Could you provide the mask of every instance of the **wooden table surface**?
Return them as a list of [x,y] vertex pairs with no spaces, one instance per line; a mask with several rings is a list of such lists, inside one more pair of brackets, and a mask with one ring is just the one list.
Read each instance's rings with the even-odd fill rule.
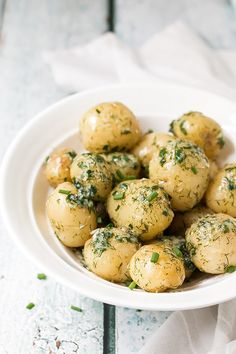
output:
[[[220,48],[236,49],[236,0],[230,0],[133,0],[119,0],[115,1],[95,0],[0,0],[0,159],[20,128],[34,115],[56,101],[71,93],[56,87],[47,65],[43,62],[42,53],[46,50],[65,48],[87,42],[108,30],[113,30],[124,40],[132,45],[140,45],[151,35],[176,20],[182,19],[195,30],[213,47]],[[70,354],[74,353],[85,354],[116,353],[120,354],[137,353],[154,329],[161,325],[170,313],[141,311],[109,306],[81,296],[51,279],[38,280],[37,275],[41,270],[37,268],[21,254],[10,239],[1,221],[0,231],[0,354],[48,354],[61,353]],[[84,309],[81,313],[70,310],[72,304]],[[30,301],[37,305],[30,311],[25,308]]]

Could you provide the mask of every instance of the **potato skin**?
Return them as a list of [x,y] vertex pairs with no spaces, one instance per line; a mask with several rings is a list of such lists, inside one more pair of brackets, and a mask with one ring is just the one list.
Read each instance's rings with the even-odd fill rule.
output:
[[143,136],[140,142],[132,149],[131,153],[135,155],[139,160],[144,167],[148,167],[150,161],[155,153],[158,153],[161,147],[163,147],[168,141],[172,141],[176,139],[174,136],[166,133],[157,132],[153,132],[148,134],[143,135]]
[[[172,249],[169,244],[161,243],[157,243],[143,246],[135,253],[131,259],[129,267],[131,278],[135,281],[138,286],[146,291],[151,292],[163,292],[168,289],[174,289],[182,285],[185,277],[185,273],[183,261],[178,257],[174,253]],[[154,252],[160,255],[156,263],[152,262],[151,259]]]
[[214,159],[218,157],[225,143],[222,130],[219,124],[212,119],[204,115],[200,112],[188,112],[180,117],[179,119],[172,121],[170,127],[170,131],[177,137],[181,139],[191,141],[199,146],[203,149],[205,153],[208,158]]
[[200,218],[206,215],[213,214],[215,213],[209,208],[203,205],[197,205],[192,209],[186,212],[182,213],[179,212],[175,213],[175,215],[173,220],[170,226],[167,230],[169,234],[180,235],[185,235],[186,230],[195,222]]
[[174,210],[185,211],[192,209],[202,198],[207,188],[209,180],[209,162],[202,149],[190,142],[179,140],[169,142],[160,150],[159,154],[155,154],[150,162],[149,171],[150,179],[162,186],[171,197],[172,199],[172,206]]
[[[143,241],[155,238],[160,233],[169,226],[173,218],[173,213],[170,207],[169,197],[164,190],[153,182],[147,179],[143,179],[139,180],[127,181],[119,184],[110,194],[107,200],[107,207],[108,213],[113,223],[117,226],[124,226],[132,229]],[[150,196],[155,196],[154,198],[149,200]]]
[[105,159],[110,165],[110,167],[114,176],[115,180],[116,181],[121,182],[119,181],[133,178],[132,179],[138,178],[140,173],[140,164],[137,158],[133,155],[129,153],[115,152],[114,153],[104,154],[103,156]]
[[217,213],[225,213],[234,217],[236,217],[236,163],[232,164],[226,165],[223,169],[219,171],[215,178],[211,182],[206,193],[206,202],[207,206]]
[[128,268],[129,261],[134,253],[139,249],[140,245],[136,236],[135,236],[128,230],[124,228],[101,228],[94,231],[93,236],[86,243],[84,249],[84,258],[86,264],[91,271],[104,279],[114,282],[123,282],[130,279]]
[[77,156],[74,160],[71,166],[70,173],[72,180],[78,182],[83,186],[88,188],[92,186],[95,190],[93,199],[99,201],[99,200],[104,201],[112,189],[113,183],[113,175],[110,166],[106,161],[103,156],[97,154],[85,153]]
[[56,187],[59,184],[67,181],[69,182],[71,181],[70,172],[70,167],[76,155],[75,151],[71,149],[65,148],[61,148],[63,149],[58,149],[52,152],[47,158],[45,162],[45,174],[47,179],[49,183],[52,187]]
[[80,121],[80,129],[84,146],[88,150],[92,152],[107,152],[129,150],[141,139],[141,133],[139,124],[135,116],[126,106],[119,102],[104,102],[92,108],[83,115]]
[[57,186],[57,187],[51,194],[48,198],[46,204],[46,212],[49,219],[51,225],[54,231],[59,239],[65,246],[72,247],[80,247],[84,245],[86,241],[90,238],[90,232],[96,228],[96,217],[95,213],[87,208],[77,205],[68,201],[66,194],[60,193],[60,191],[67,191],[75,195],[77,191],[73,184],[69,182],[65,182]]
[[201,218],[188,229],[186,233],[186,245],[192,261],[198,269],[204,272],[212,274],[218,274],[227,272],[229,266],[236,266],[236,220],[230,216],[223,214],[215,214],[213,215],[209,215]]

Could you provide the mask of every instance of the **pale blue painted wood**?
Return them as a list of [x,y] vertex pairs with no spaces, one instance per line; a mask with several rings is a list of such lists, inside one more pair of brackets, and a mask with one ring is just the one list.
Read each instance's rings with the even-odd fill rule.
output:
[[115,29],[120,37],[132,45],[139,45],[149,38],[153,34],[161,30],[175,21],[182,20],[203,37],[212,47],[219,48],[236,49],[236,0],[168,0],[116,0],[116,22]]

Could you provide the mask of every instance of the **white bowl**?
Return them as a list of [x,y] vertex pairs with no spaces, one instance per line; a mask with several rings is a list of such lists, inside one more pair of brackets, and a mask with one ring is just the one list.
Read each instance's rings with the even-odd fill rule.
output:
[[[51,150],[59,145],[73,147],[78,151],[82,150],[78,134],[78,122],[81,115],[90,107],[103,101],[120,101],[127,105],[138,117],[145,132],[151,128],[155,130],[166,131],[171,120],[185,112],[192,110],[197,110],[215,118],[223,127],[228,139],[232,142],[236,131],[236,104],[224,98],[204,91],[168,83],[150,84],[136,84],[116,85],[89,91],[71,96],[54,105],[32,119],[18,135],[6,153],[1,167],[0,202],[3,219],[10,234],[15,242],[29,258],[48,274],[82,294],[100,301],[120,306],[152,310],[170,310],[198,308],[211,305],[225,301],[236,296],[236,273],[211,277],[207,276],[192,282],[179,291],[158,294],[135,290],[131,291],[127,287],[105,281],[91,273],[82,266],[76,255],[62,245],[53,234],[48,224],[45,213],[45,201],[49,191],[48,185],[42,172],[42,163]],[[232,143],[228,142],[223,161],[236,161],[236,157]]]

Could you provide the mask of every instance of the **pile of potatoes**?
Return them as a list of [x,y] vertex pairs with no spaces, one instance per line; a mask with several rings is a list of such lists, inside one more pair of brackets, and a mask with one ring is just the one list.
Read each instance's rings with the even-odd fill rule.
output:
[[84,147],[89,152],[78,154],[73,150],[65,148],[54,151],[45,161],[45,174],[50,185],[55,188],[49,196],[46,205],[46,211],[51,225],[57,237],[65,246],[73,248],[81,247],[87,268],[99,276],[109,281],[128,284],[130,289],[137,287],[150,292],[160,292],[180,287],[186,279],[190,278],[196,269],[211,274],[230,273],[236,270],[236,162],[219,169],[216,161],[225,145],[222,129],[214,120],[198,112],[188,112],[171,123],[169,133],[153,132],[142,134],[137,118],[124,104],[118,102],[100,103],[81,116],[80,125],[80,132]]

